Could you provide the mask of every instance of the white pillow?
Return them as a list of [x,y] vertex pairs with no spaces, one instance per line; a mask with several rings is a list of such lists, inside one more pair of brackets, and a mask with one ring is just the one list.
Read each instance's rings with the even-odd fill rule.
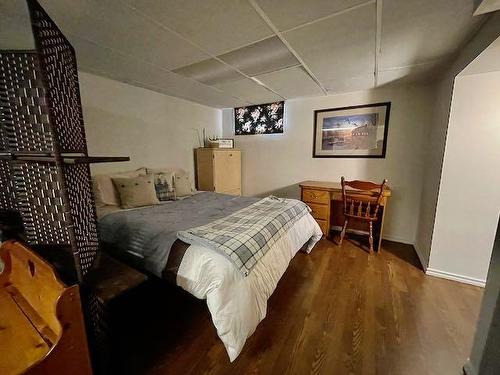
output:
[[114,185],[113,186],[112,178],[131,178],[146,175],[146,168],[139,168],[139,169],[131,171],[97,175],[92,176],[93,187],[96,204],[98,207],[106,205],[120,206],[120,198],[118,193]]
[[149,174],[164,173],[174,173],[185,174],[188,173],[184,170],[180,168],[169,167],[151,168],[148,167],[147,169],[147,173]]
[[193,183],[190,177],[187,173],[176,173],[174,177],[174,184],[175,192],[177,197],[182,197],[189,196],[194,194],[194,190],[192,187]]

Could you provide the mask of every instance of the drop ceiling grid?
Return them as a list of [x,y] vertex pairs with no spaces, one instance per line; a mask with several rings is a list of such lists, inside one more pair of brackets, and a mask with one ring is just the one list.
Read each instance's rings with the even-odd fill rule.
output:
[[[174,33],[178,36],[197,48],[201,51],[217,61],[229,67],[253,82],[263,87],[272,93],[286,100],[286,96],[252,76],[245,73],[233,65],[221,59],[194,41],[186,37],[180,33],[145,13],[141,10],[132,5],[130,0],[125,4],[146,19],[159,25],[169,31]],[[300,64],[325,95],[329,94],[325,87],[316,76],[303,59],[293,48],[283,36],[276,26],[272,22],[265,12],[260,7],[255,0],[248,0],[248,2],[273,32],[283,43],[288,49],[297,59]],[[295,25],[293,29],[319,22],[325,19],[338,16],[367,5],[372,4],[377,0],[367,0],[369,1],[359,2],[354,5],[344,9],[338,9],[332,13],[322,17],[305,22],[299,25]],[[226,53],[229,53],[269,38],[271,36],[267,36],[263,38],[235,48]],[[243,98],[238,98],[243,100]],[[182,69],[183,67],[178,68]]]
[[[154,91],[169,95],[179,96],[186,99],[191,99],[186,92],[192,87],[192,95],[191,100],[204,104],[212,102],[211,97],[219,99],[219,107],[224,107],[224,100],[220,100],[223,92],[215,87],[206,85],[194,80],[179,76],[179,79],[185,80],[185,85],[177,85],[177,90],[172,91],[168,85],[160,85],[151,78],[157,77],[159,82],[168,82],[167,75],[175,75],[171,71],[157,62],[153,62],[135,54],[114,47],[113,43],[102,43],[76,35],[68,30],[77,31],[83,26],[79,25],[81,14],[86,16],[90,14],[95,22],[96,9],[99,17],[106,12],[106,8],[101,8],[102,3],[97,4],[98,8],[93,7],[89,8],[85,5],[94,4],[91,0],[84,0],[77,4],[76,16],[72,18],[66,16],[61,8],[53,8],[56,4],[45,1],[48,11],[54,14],[56,21],[75,45],[79,53],[80,68],[92,73],[142,87],[148,87]],[[6,25],[4,21],[14,17],[18,24],[24,23],[26,27],[18,33],[9,33],[13,36],[22,35],[29,35],[30,25],[27,9],[24,2],[14,2],[0,5],[0,10],[5,11],[6,17],[2,13],[2,24]],[[240,105],[249,103],[246,100],[228,95],[225,101]],[[101,59],[95,57],[98,50],[107,51],[96,56],[107,56]],[[116,4],[116,0],[108,0],[108,4]],[[205,97],[200,99],[200,91],[204,93]],[[29,40],[32,49],[33,41]],[[150,67],[144,70],[144,65]],[[136,26],[138,21],[133,21]],[[6,32],[3,27],[1,32]],[[196,90],[193,85],[198,85]],[[107,37],[111,37],[108,32]],[[94,46],[89,49],[89,45]],[[186,90],[181,90],[185,86]]]
[[340,14],[354,7],[362,5],[368,2],[373,2],[376,0],[317,0],[313,1],[301,0],[256,0],[260,7],[273,22],[273,23],[280,32],[284,32],[296,27],[299,27],[322,19]]
[[[264,88],[272,95],[278,95],[282,98],[293,96],[288,86],[279,87],[276,82],[283,83],[283,77],[293,74],[284,72],[280,69],[263,76],[246,74],[214,55],[219,51],[231,52],[276,35],[295,56],[311,77],[317,77],[316,85],[331,93],[335,85],[347,88],[367,84],[366,66],[361,76],[354,71],[349,75],[329,80],[322,77],[310,57],[288,37],[288,33],[315,26],[331,19],[334,24],[360,9],[373,4],[375,28],[373,41],[370,46],[370,59],[374,64],[371,74],[377,86],[383,84],[393,77],[408,75],[427,76],[426,70],[438,65],[457,52],[459,46],[468,41],[486,19],[482,16],[472,18],[473,0],[363,0],[318,0],[311,2],[300,0],[238,0],[238,4],[245,2],[245,13],[233,9],[232,0],[221,0],[206,2],[206,9],[213,9],[218,16],[226,9],[224,4],[229,4],[235,15],[241,14],[252,19],[250,25],[259,24],[266,25],[270,32],[244,34],[248,27],[240,29],[237,24],[247,19],[230,19],[239,34],[231,41],[231,27],[220,26],[230,31],[225,35],[226,40],[233,44],[229,49],[217,43],[216,26],[206,35],[200,35],[211,40],[208,45],[196,43],[201,29],[195,29],[195,41],[183,34],[184,29],[176,29],[183,21],[181,16],[177,23],[159,22],[153,10],[148,9],[149,5],[168,3],[167,8],[175,5],[175,0],[107,0],[104,4],[98,0],[78,0],[71,9],[66,9],[63,5],[52,0],[40,0],[58,23],[61,17],[62,21],[81,22],[86,14],[92,14],[91,20],[105,35],[106,46],[89,40],[106,51],[114,50],[111,61],[125,61],[121,72],[114,71],[112,62],[92,62],[92,58],[106,60],[107,53],[96,48],[89,51],[86,64],[94,67],[94,71],[108,70],[106,76],[121,74],[128,71],[134,75],[134,81],[128,78],[128,82],[150,81],[150,85],[167,85],[159,92],[175,92],[168,95],[185,95],[196,86],[207,96],[206,101],[211,103],[209,92],[218,101],[224,95],[231,98],[228,103],[235,100],[248,101],[219,88],[172,72],[179,63],[165,63],[167,54],[141,53],[148,50],[139,41],[143,39],[152,46],[164,46],[170,53],[178,44],[183,52],[173,60],[183,58],[198,60],[212,58],[243,77]],[[115,11],[114,7],[119,7],[118,13],[130,18],[122,21],[132,25],[130,32],[138,31],[130,45],[124,42],[127,29],[119,25],[112,29],[122,33],[117,40],[102,28],[106,23],[106,13]],[[204,15],[196,0],[184,0],[189,4],[178,9],[181,15],[190,16],[189,9],[194,9],[195,18],[204,19]],[[16,2],[0,3],[0,12],[13,16],[19,14]],[[71,26],[75,32],[89,26],[88,22]],[[346,65],[361,63],[355,54],[352,61],[346,56]],[[192,92],[193,101],[202,100],[197,92]],[[324,33],[325,38],[335,39],[335,33]],[[142,12],[132,5],[140,3],[146,11]],[[146,65],[141,74],[137,68],[141,63]],[[116,60],[113,54],[121,54],[126,57]],[[172,17],[160,13],[158,17]],[[169,85],[172,81],[176,87],[172,89]],[[212,48],[207,51],[210,44],[219,50]],[[305,11],[297,13],[293,9]]]
[[[178,35],[178,36],[208,55],[213,59],[229,67],[245,77],[247,79],[249,79],[257,85],[259,85],[263,87],[272,93],[279,96],[280,98],[285,99],[283,96],[276,92],[272,88],[265,86],[267,85],[257,83],[252,77],[243,72],[237,68],[229,64],[222,60],[218,57],[214,55],[204,48],[191,40],[190,40],[176,31],[165,25],[134,7],[127,3],[127,6],[131,7],[135,11],[143,17],[156,24]],[[245,99],[234,96],[232,96],[239,99],[245,101]],[[214,88],[217,86],[209,86]],[[182,66],[178,68],[183,68]],[[173,72],[175,74],[179,74],[174,72]]]
[[[133,6],[130,1],[126,1],[126,6],[147,21],[156,25],[166,31],[175,35],[197,49],[203,54],[209,56],[245,77],[251,79],[255,84],[259,84],[272,93],[277,95],[285,100],[285,95],[263,82],[254,79],[254,77],[246,74],[234,66],[214,55],[205,48],[181,34],[175,30]],[[256,9],[258,16],[263,18],[275,35],[279,37],[287,48],[291,51],[294,56],[298,57],[299,62],[317,85],[318,85],[324,94],[328,93],[325,87],[317,78],[304,61],[302,57],[297,53],[283,36],[272,23],[264,12],[260,13],[258,9]],[[310,20],[299,25],[294,25],[293,30],[309,25],[320,22],[326,19],[342,15],[364,6],[374,3],[376,0],[368,0],[354,5],[354,6],[344,9],[340,9],[331,14],[316,19]],[[248,99],[236,96],[232,93],[226,91],[232,98],[244,101]],[[254,7],[258,6],[254,1],[249,0],[250,5]],[[151,65],[163,69],[163,67],[153,64],[149,61],[145,61]],[[221,90],[216,86],[206,85],[219,91]],[[136,58],[135,56],[125,53],[130,58]],[[255,44],[255,41],[245,45],[250,45]],[[240,45],[236,50],[242,48]],[[139,83],[146,85],[143,81]],[[124,52],[121,49],[117,52]],[[175,69],[169,69],[170,72]],[[264,39],[270,38],[265,36]],[[197,80],[191,80],[197,82]],[[173,73],[176,74],[175,70]]]
[[[310,19],[300,24],[280,32],[263,9],[259,6],[255,0],[247,0],[259,16],[263,19],[273,32],[284,44],[297,59],[300,64],[311,77],[314,82],[320,87],[324,94],[328,94],[331,89],[327,90],[325,86],[317,77],[300,55],[292,46],[283,35],[283,33],[321,22],[327,19],[343,15],[350,12],[368,5],[376,3],[375,19],[376,25],[376,34],[374,44],[374,67],[373,71],[374,85],[375,87],[381,70],[380,64],[382,45],[382,13],[383,9],[382,0],[369,0],[363,2],[359,1],[352,6],[344,9],[338,9],[334,12],[326,15],[322,17]],[[176,31],[153,18],[131,5],[129,0],[126,4],[143,17],[159,25],[169,31],[174,33],[181,38],[220,63],[225,65],[245,77],[262,86],[269,91],[285,99],[286,96],[265,83],[245,73],[231,64],[219,58],[203,47]],[[229,51],[230,52],[246,47],[268,38],[270,36],[265,36],[258,40],[244,44]],[[233,96],[237,99],[244,100],[246,99]],[[384,70],[393,70],[389,67]],[[407,69],[407,67],[401,67],[401,69]],[[347,77],[355,79],[357,77]]]
[[138,10],[154,19],[160,23],[167,26],[197,45],[203,46],[211,55],[220,55],[260,39],[264,39],[273,35],[272,31],[267,26],[255,13],[252,7],[244,0],[160,0],[120,0],[124,3]]
[[[135,67],[137,72],[144,73],[143,65],[148,65],[155,69],[150,72],[158,72],[166,75],[165,78],[169,75],[176,77],[180,80],[185,80],[191,83],[222,94],[222,91],[216,87],[207,85],[200,82],[177,74],[163,67],[141,59],[134,55],[131,55],[124,52],[107,46],[103,46],[70,33],[66,34],[77,47],[80,47],[76,49],[82,51],[84,47],[82,43],[92,44],[98,48],[110,51],[112,53],[107,53],[108,58],[104,60],[110,63],[116,69],[103,69],[108,73],[103,75],[113,79],[117,79],[132,84],[136,84],[142,87],[149,87],[154,91],[165,93],[169,95],[180,95],[181,98],[190,99],[186,94],[181,95],[179,91],[175,92],[169,91],[167,87],[159,86],[150,82],[145,82],[143,74],[140,79],[133,78],[135,75],[133,70],[129,70],[120,76],[120,71],[117,71],[116,66],[131,68],[138,63],[142,64]],[[98,75],[102,70],[93,68],[95,61],[88,63],[85,59],[86,54],[82,53],[83,58],[81,66]],[[239,104],[244,103],[250,104],[246,100],[229,94],[228,99],[236,100]],[[114,64],[119,58],[123,59],[121,64]],[[110,75],[109,71],[115,72]]]
[[305,70],[300,66],[295,66],[293,67],[287,68],[272,72],[256,76],[257,79],[281,93],[288,98],[308,97],[324,95],[319,86],[313,81]]
[[329,81],[360,76],[369,74],[373,82],[375,51],[375,32],[376,28],[375,4],[355,9],[339,18],[329,18],[288,32],[283,35],[303,58],[305,62],[315,74],[321,83],[326,86]]
[[281,34],[277,28],[272,22],[268,16],[256,2],[255,0],[247,0],[253,6],[255,10],[263,19],[269,26],[273,30],[275,34],[283,43],[295,57],[311,78],[320,88],[324,94],[327,94],[327,91],[315,75],[311,70],[305,63],[301,56],[294,50],[285,38]]
[[[74,20],[70,19],[65,19],[64,13],[58,9],[60,8],[52,9],[50,5],[56,6],[47,0],[42,0],[48,11],[53,13],[56,21],[64,31],[67,36],[73,40],[78,40],[93,44],[96,48],[106,50],[129,60],[123,65],[128,66],[133,65],[139,62],[150,67],[149,69],[158,73],[160,70],[164,74],[174,75],[181,79],[185,80],[189,83],[188,87],[192,87],[193,84],[200,85],[200,89],[210,90],[215,97],[219,97],[222,91],[214,86],[210,86],[189,78],[178,75],[156,61],[154,62],[145,59],[141,56],[116,48],[110,42],[105,44],[76,35],[68,30],[72,29],[71,24],[78,23],[79,19]],[[79,65],[84,70],[132,84],[136,84],[141,87],[149,87],[154,91],[160,92],[169,95],[178,96],[186,99],[190,98],[184,93],[179,93],[183,87],[178,86],[177,92],[173,92],[168,86],[165,87],[144,82],[144,79],[132,79],[124,74],[121,76],[114,65],[110,69],[106,69],[106,74],[103,74],[101,68],[94,68],[95,62],[90,60]],[[162,27],[163,31],[170,33],[194,48],[197,52],[204,53],[198,46],[194,46],[183,37],[178,35],[175,31]],[[109,5],[118,6],[117,0],[108,0],[105,4],[98,2],[97,6],[107,8],[98,8],[104,11],[99,13],[104,14],[108,12],[103,9],[113,12]],[[233,104],[235,101],[239,104],[250,104],[246,100],[224,92]],[[88,4],[95,0],[82,0],[79,4],[81,8],[77,13],[87,13],[90,11],[85,7],[81,7],[81,4]],[[17,11],[15,15],[27,20],[29,25],[28,13]],[[197,90],[193,90],[193,96],[192,100],[204,104],[198,99],[194,99],[198,94]],[[147,25],[155,25],[150,20],[143,17],[139,17],[147,21]],[[210,102],[210,95],[206,94],[206,101]],[[210,57],[206,53],[205,58]],[[144,73],[148,69],[143,69]],[[130,8],[124,7],[130,11]]]

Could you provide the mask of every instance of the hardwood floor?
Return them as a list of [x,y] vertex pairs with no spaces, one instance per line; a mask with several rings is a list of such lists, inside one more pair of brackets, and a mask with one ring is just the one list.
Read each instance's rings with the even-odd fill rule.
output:
[[461,369],[469,354],[483,289],[424,275],[411,246],[384,241],[382,254],[370,256],[347,239],[341,248],[326,240],[321,240],[310,255],[299,253],[293,260],[269,302],[267,316],[247,342],[243,351],[234,363],[230,363],[223,346],[217,336],[204,303],[165,283],[148,285],[119,305],[120,321],[116,327],[120,334],[114,346],[116,350],[115,364],[117,373],[146,374],[415,374],[455,375],[463,373]]

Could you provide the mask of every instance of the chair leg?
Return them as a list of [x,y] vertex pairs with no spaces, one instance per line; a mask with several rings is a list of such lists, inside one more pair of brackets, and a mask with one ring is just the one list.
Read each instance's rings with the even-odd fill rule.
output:
[[344,225],[340,234],[340,237],[339,244],[337,245],[341,246],[345,235],[346,230],[348,223],[348,219],[346,219]]
[[371,220],[369,223],[369,238],[370,250],[370,254],[372,254],[374,253],[373,244],[374,240],[373,239],[373,224]]

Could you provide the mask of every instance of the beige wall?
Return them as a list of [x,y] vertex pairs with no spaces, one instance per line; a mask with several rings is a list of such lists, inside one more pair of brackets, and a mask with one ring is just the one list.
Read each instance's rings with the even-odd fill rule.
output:
[[433,111],[432,126],[429,127],[426,137],[424,162],[425,164],[419,212],[420,212],[414,246],[424,268],[427,268],[430,255],[432,238],[439,187],[441,176],[441,170],[446,140],[448,119],[452,93],[453,89],[453,79],[443,79],[435,85],[435,100]]
[[97,164],[92,167],[94,173],[126,170],[143,166],[158,167],[167,166],[178,167],[193,172],[194,168],[193,148],[198,147],[198,139],[195,129],[206,128],[209,133],[220,133],[221,111],[194,103],[86,73],[79,72],[83,109],[89,153],[93,155],[130,156],[131,161],[126,163]]
[[428,272],[437,271],[484,283],[486,278],[497,223],[500,210],[500,93],[500,72],[458,76],[455,81],[441,180]]
[[454,80],[458,74],[500,35],[500,13],[496,12],[484,23],[474,38],[467,43],[444,72],[440,81],[436,83],[436,101],[434,109],[433,121],[428,139],[426,156],[424,162],[426,166],[424,176],[425,183],[422,190],[422,197],[420,207],[420,216],[415,243],[415,247],[418,253],[424,268],[427,268],[431,252],[431,246],[434,229],[434,222],[438,197],[442,166],[447,134]]
[[498,360],[500,357],[500,260],[500,221],[497,227],[495,243],[493,248],[491,262],[489,268],[485,290],[483,296],[479,318],[469,361],[464,366],[465,373],[468,375],[495,375],[499,373],[500,365]]
[[[367,179],[377,181],[387,178],[393,191],[387,214],[385,230],[385,237],[408,243],[414,242],[418,218],[423,175],[424,137],[432,118],[433,89],[426,87],[398,87],[364,91],[332,96],[290,100],[285,103],[285,125],[284,134],[272,135],[236,136],[236,144],[242,151],[243,195],[262,195],[272,193],[292,197],[299,197],[298,183],[303,180],[311,179],[339,181],[342,175],[354,179]],[[392,101],[389,129],[387,155],[385,159],[312,159],[313,127],[313,111],[317,109],[331,108],[380,102]],[[223,135],[234,138],[233,110],[223,110]]]

